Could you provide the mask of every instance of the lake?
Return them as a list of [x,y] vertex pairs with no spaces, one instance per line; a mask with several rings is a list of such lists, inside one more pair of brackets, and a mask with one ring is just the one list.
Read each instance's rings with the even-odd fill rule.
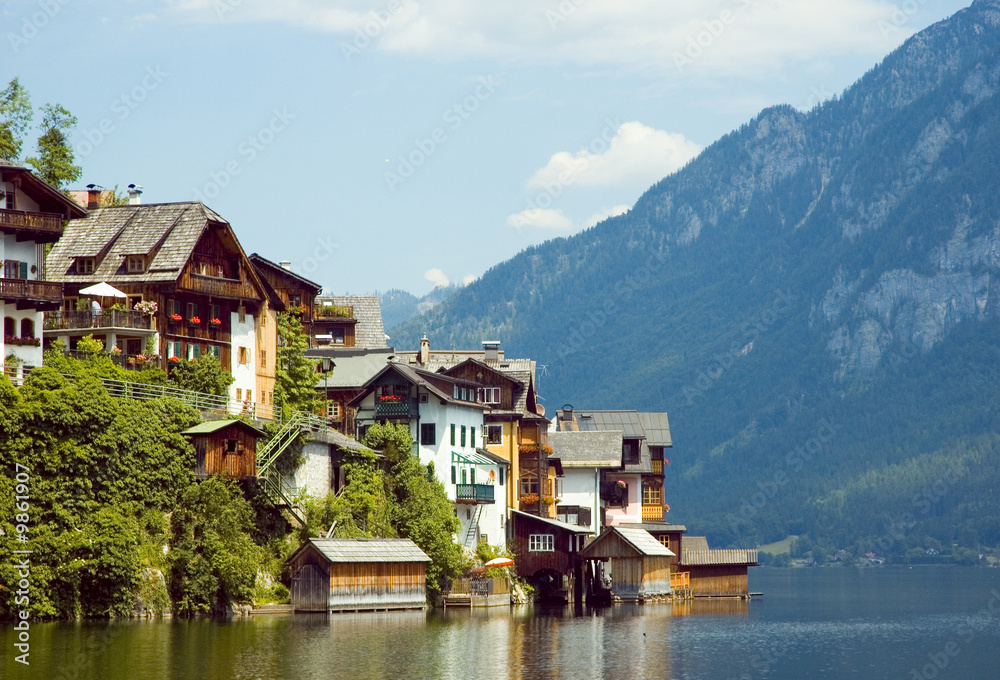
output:
[[248,620],[32,624],[30,669],[14,662],[14,630],[2,627],[4,678],[103,680],[197,678],[209,680],[382,678],[501,679],[667,678],[724,680],[730,678],[788,679],[857,677],[876,678],[1000,678],[1000,569],[927,567],[923,568],[751,569],[751,590],[766,594],[749,602],[722,600],[679,604],[629,605],[574,612],[572,608],[531,608],[333,615],[256,617]]

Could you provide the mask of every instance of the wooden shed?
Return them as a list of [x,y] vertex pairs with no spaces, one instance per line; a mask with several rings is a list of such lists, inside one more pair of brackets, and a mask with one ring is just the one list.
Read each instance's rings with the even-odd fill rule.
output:
[[588,560],[611,561],[611,593],[616,600],[641,602],[648,599],[668,596],[671,592],[670,581],[672,552],[644,529],[621,525],[608,528],[594,541],[581,551],[581,557]]
[[511,509],[510,518],[515,548],[517,573],[531,583],[536,590],[536,597],[542,601],[578,601],[582,594],[582,562],[579,556],[585,542],[593,533],[590,529],[553,519],[539,517],[523,512]]
[[748,577],[748,567],[757,565],[757,549],[708,549],[707,542],[700,537],[684,537],[681,559],[679,567],[682,572],[689,572],[691,593],[695,597],[745,597],[749,596]]
[[182,434],[190,438],[196,452],[196,477],[203,478],[214,475],[223,475],[239,479],[256,477],[256,460],[257,442],[259,438],[266,436],[264,432],[240,420],[217,420],[204,422],[185,430]]
[[424,608],[426,604],[426,566],[432,560],[410,539],[342,539],[310,538],[289,559],[292,575],[291,602],[294,610],[304,612],[327,612]]

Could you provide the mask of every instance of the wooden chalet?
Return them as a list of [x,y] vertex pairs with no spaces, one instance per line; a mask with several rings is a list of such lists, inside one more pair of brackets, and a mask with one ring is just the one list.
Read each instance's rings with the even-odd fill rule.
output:
[[196,451],[195,477],[204,478],[214,475],[221,475],[237,479],[256,478],[256,462],[257,442],[265,433],[241,420],[218,420],[202,422],[180,433],[190,439]]
[[326,612],[425,608],[426,604],[426,566],[432,560],[409,539],[357,539],[311,538],[288,559],[292,575],[291,602],[295,612]]
[[679,568],[681,573],[688,572],[691,592],[694,597],[736,597],[745,598],[749,596],[748,569],[758,564],[757,549],[710,549],[706,538],[702,536],[683,537]]
[[[201,202],[155,204],[135,204],[93,209],[87,218],[71,220],[45,260],[52,280],[62,282],[64,289],[63,319],[52,335],[69,339],[71,348],[84,333],[102,334],[105,329],[95,329],[90,311],[76,311],[81,289],[104,281],[127,294],[127,311],[140,301],[156,301],[158,308],[154,320],[159,339],[157,350],[161,367],[169,371],[170,359],[195,359],[212,354],[235,376],[229,398],[257,405],[272,405],[277,341],[276,312],[284,308],[281,299],[270,295],[264,281],[245,254],[230,224]],[[118,348],[126,357],[142,354],[141,339],[122,329],[116,335]]]
[[333,363],[330,373],[317,372],[316,390],[324,395],[323,400],[327,421],[331,427],[348,436],[353,436],[356,431],[356,419],[357,407],[352,405],[352,401],[362,393],[365,385],[370,379],[385,367],[393,355],[393,348],[364,349],[360,348],[329,348],[310,348],[305,355],[316,361],[321,369],[323,358],[329,358]]
[[540,600],[549,601],[580,601],[583,590],[583,565],[580,555],[586,539],[594,534],[586,528],[512,509],[510,523],[512,530],[517,574],[532,583]]
[[610,563],[611,595],[616,601],[639,602],[666,597],[671,594],[671,559],[675,554],[647,532],[636,527],[616,526],[607,529],[592,543],[583,549],[580,555],[582,559]]

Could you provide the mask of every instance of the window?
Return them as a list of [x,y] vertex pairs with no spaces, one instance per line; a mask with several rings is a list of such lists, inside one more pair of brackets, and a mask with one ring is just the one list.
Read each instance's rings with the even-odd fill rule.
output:
[[637,441],[630,441],[623,442],[623,462],[627,464],[637,464],[640,462],[639,453],[639,445]]
[[14,260],[5,260],[4,265],[4,278],[21,279],[27,279],[27,276],[29,269],[28,263]]
[[236,391],[236,400],[238,401],[242,401],[242,388],[237,388]]
[[476,428],[471,426],[470,437],[470,446],[475,447],[477,446],[476,435]]
[[533,477],[521,477],[521,495],[538,494],[539,487],[537,478]]
[[245,365],[249,363],[249,351],[247,347],[240,346],[238,350],[238,364]]
[[262,390],[261,395],[261,403],[266,405],[267,401],[267,392]]
[[253,401],[252,390],[247,388],[246,393],[246,400],[247,402],[251,402]]
[[234,439],[225,439],[225,453],[230,454],[234,454],[238,452],[238,440]]
[[422,445],[432,446],[436,444],[436,426],[433,422],[428,424],[421,424],[420,443]]
[[94,272],[96,263],[94,257],[81,257],[76,259],[76,270],[78,274],[90,274]]
[[452,484],[456,484],[457,476],[457,469],[455,465],[451,465],[451,482]]
[[327,417],[334,420],[340,420],[340,403],[336,401],[328,402],[326,410],[327,412]]
[[466,446],[466,441],[467,429],[465,425],[461,426],[460,444],[461,448]]
[[259,352],[260,356],[260,366],[262,369],[266,369],[266,350],[262,350]]
[[563,485],[564,479],[560,477],[555,477],[555,497],[559,498],[563,496]]
[[16,336],[16,323],[14,318],[9,316],[4,318],[4,336]]
[[186,304],[186,314],[185,319],[190,320],[199,316],[198,304],[190,302]]
[[456,425],[451,423],[450,430],[450,442],[453,447],[456,443]]
[[301,298],[301,294],[289,294],[289,306],[296,307],[301,307],[302,305]]
[[529,534],[529,552],[554,552],[554,535],[550,534]]
[[498,482],[501,487],[505,484],[505,467],[501,465],[499,468]]
[[580,507],[577,505],[558,505],[556,509],[556,518],[561,521],[571,524],[577,525]]
[[196,344],[188,344],[188,360],[196,360],[200,358],[200,345]]
[[500,387],[487,387],[480,390],[482,402],[488,404],[500,404]]
[[460,390],[458,385],[453,385],[453,398],[455,399],[459,399],[460,394]]
[[238,320],[241,324],[246,322],[246,311],[245,306],[241,304],[238,308]]
[[180,341],[173,341],[167,343],[167,347],[168,359],[179,359],[182,355],[182,346]]
[[221,347],[216,345],[217,346],[210,346],[209,349],[210,354],[221,361]]
[[643,491],[642,506],[658,506],[662,505],[662,489],[658,485],[652,484],[643,484]]
[[486,425],[487,440],[487,444],[502,444],[502,425]]
[[34,338],[34,323],[32,319],[28,318],[25,318],[21,320],[20,328],[21,332],[21,338]]
[[461,473],[461,483],[464,485],[468,484],[468,469],[466,468],[462,468]]
[[343,328],[333,328],[330,333],[331,337],[331,342],[334,344],[338,344],[342,345],[345,344],[345,332]]
[[145,256],[141,255],[128,255],[126,262],[127,273],[141,273],[145,271]]

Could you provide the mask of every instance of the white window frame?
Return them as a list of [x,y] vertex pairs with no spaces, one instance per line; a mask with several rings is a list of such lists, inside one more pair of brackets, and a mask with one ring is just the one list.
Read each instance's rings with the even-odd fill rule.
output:
[[500,387],[486,387],[482,388],[482,402],[486,404],[499,404],[501,400],[500,397]]
[[529,552],[554,552],[554,534],[529,534]]

